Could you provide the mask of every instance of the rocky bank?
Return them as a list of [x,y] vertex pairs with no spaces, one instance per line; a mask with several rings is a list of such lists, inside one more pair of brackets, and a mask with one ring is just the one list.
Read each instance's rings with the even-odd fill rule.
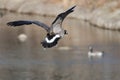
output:
[[105,29],[116,30],[120,31],[120,1],[118,0],[88,0],[70,0],[39,0],[0,0],[0,9],[5,9],[7,10],[16,12],[21,13],[37,14],[41,15],[54,16],[61,12],[62,12],[66,9],[70,8],[70,7],[75,5],[77,6],[73,15],[72,13],[69,17],[77,18],[78,20],[81,19],[85,21],[86,21],[92,25],[96,27],[104,28]]

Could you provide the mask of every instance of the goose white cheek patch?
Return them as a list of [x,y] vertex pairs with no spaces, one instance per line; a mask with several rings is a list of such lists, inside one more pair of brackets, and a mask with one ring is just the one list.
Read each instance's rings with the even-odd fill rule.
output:
[[51,39],[49,40],[46,36],[45,41],[48,43],[52,43],[58,38],[60,38],[60,35],[56,35]]

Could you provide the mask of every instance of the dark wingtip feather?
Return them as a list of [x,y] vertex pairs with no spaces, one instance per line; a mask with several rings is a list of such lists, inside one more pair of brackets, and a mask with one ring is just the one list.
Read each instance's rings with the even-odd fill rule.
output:
[[[74,6],[70,8],[64,12],[59,14],[55,20],[54,20],[52,24],[54,24],[58,19],[59,18],[63,19],[61,20],[63,21],[66,16],[74,11],[74,9],[76,6],[77,5]],[[56,22],[56,24],[57,24],[57,23]]]
[[73,10],[76,6],[75,4],[71,9]]
[[75,7],[76,7],[76,5],[72,7],[67,11],[69,12],[73,12]]
[[27,25],[32,24],[31,21],[27,21],[21,20],[20,21],[16,21],[8,22],[7,25],[10,26],[16,26]]
[[8,22],[7,25],[10,26],[14,26],[12,22]]
[[13,24],[10,22],[8,22],[7,25],[10,26]]
[[9,26],[13,26],[14,27],[18,25],[14,22],[8,22],[7,25]]

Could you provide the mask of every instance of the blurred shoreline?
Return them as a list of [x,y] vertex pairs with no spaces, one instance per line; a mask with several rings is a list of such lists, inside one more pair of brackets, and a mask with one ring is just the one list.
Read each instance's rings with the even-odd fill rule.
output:
[[46,16],[55,16],[69,8],[75,5],[77,6],[75,10],[72,14],[67,17],[70,17],[75,18],[79,20],[80,19],[86,21],[92,25],[96,27],[99,27],[105,29],[115,30],[120,31],[120,17],[119,19],[120,11],[120,5],[119,7],[120,1],[118,0],[113,0],[115,1],[109,0],[100,0],[97,2],[96,2],[93,0],[86,1],[82,0],[73,0],[75,1],[67,0],[48,0],[50,1],[44,0],[35,0],[37,1],[29,0],[30,1],[22,0],[0,0],[0,9],[4,9],[10,11],[20,13],[32,14],[36,14]]

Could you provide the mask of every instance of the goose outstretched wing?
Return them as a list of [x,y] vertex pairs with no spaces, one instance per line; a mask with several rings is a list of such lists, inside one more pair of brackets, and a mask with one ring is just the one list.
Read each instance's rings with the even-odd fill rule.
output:
[[74,8],[77,6],[73,6],[73,7],[64,12],[59,14],[53,22],[52,25],[62,24],[63,21],[67,15],[74,11]]
[[42,27],[43,28],[48,32],[50,29],[50,27],[43,23],[39,21],[34,21],[22,20],[18,20],[20,21],[16,21],[8,22],[7,24],[8,26],[12,26],[16,27],[17,26],[26,25],[35,24]]

